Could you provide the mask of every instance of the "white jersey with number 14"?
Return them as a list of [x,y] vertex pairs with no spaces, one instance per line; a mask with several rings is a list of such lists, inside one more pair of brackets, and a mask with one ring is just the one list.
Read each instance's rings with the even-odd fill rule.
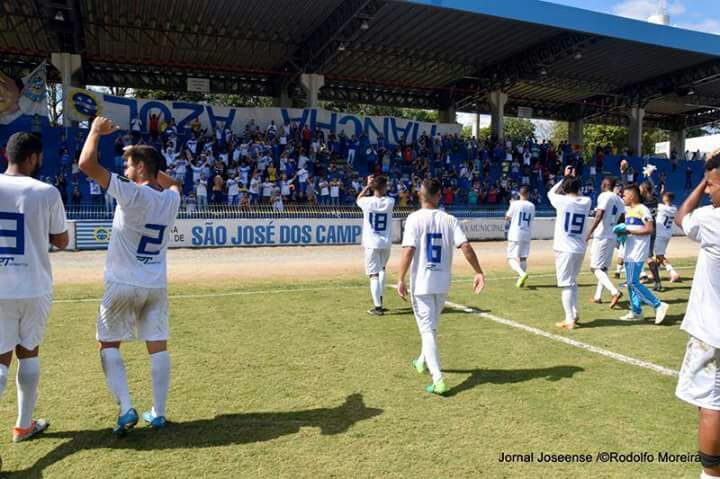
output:
[[508,232],[508,241],[521,242],[531,241],[532,235],[532,226],[535,215],[535,206],[532,202],[524,200],[518,200],[512,202],[505,216],[510,218],[510,226]]

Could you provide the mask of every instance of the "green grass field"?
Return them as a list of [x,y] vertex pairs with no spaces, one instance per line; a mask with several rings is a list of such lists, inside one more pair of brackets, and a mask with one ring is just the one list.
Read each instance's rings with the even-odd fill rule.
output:
[[[588,464],[500,463],[500,453],[589,453],[596,459],[599,452],[689,453],[696,451],[696,410],[674,398],[675,379],[565,344],[496,323],[473,314],[446,309],[440,325],[440,351],[451,394],[443,399],[422,392],[430,378],[416,374],[408,362],[419,351],[419,338],[410,307],[388,290],[386,304],[392,311],[381,319],[366,315],[370,296],[363,278],[348,281],[214,286],[194,284],[171,284],[171,345],[173,373],[168,413],[174,425],[159,433],[140,428],[122,440],[109,434],[116,410],[106,387],[94,341],[94,319],[102,286],[57,288],[56,300],[88,298],[87,302],[57,302],[42,350],[42,374],[37,415],[51,420],[51,429],[36,441],[15,445],[10,442],[16,407],[15,386],[9,383],[0,405],[0,449],[5,477],[479,477],[698,477],[700,465],[683,463],[593,463]],[[563,316],[553,276],[531,277],[529,290],[516,291],[507,271],[490,274],[486,291],[479,296],[471,294],[468,278],[456,278],[449,300],[619,353],[678,370],[687,336],[678,329],[691,281],[672,286],[662,297],[672,304],[669,325],[660,326],[616,321],[623,312],[588,304],[595,278],[586,274],[581,277],[580,306],[585,326],[569,333],[557,331],[553,324]],[[143,344],[123,346],[134,404],[141,411],[151,406],[149,366]]]

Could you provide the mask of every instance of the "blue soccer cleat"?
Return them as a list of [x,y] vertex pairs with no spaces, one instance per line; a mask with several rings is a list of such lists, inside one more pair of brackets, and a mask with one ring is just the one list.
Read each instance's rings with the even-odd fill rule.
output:
[[124,436],[128,432],[132,430],[137,424],[139,419],[137,412],[133,407],[123,415],[118,417],[117,424],[113,429],[113,433],[119,436]]
[[148,426],[156,430],[161,429],[167,426],[168,422],[164,416],[156,416],[153,411],[146,411],[143,415],[144,420]]

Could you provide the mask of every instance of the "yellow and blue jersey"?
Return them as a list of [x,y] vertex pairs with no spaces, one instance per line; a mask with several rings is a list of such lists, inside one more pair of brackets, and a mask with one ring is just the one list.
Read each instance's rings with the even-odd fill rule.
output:
[[625,214],[625,222],[626,226],[631,227],[642,227],[647,221],[651,221],[652,217],[647,207],[641,204],[634,206],[627,206]]

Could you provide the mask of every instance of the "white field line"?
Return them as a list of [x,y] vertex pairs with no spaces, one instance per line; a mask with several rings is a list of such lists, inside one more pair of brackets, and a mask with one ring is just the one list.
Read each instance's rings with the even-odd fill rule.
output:
[[[204,298],[223,297],[242,296],[260,294],[284,294],[296,292],[327,291],[342,289],[366,289],[367,285],[359,285],[355,286],[323,286],[303,288],[277,289],[241,291],[214,293],[184,294],[169,295],[169,299],[181,299]],[[102,298],[85,298],[83,299],[70,299],[54,300],[52,304],[92,303],[94,302],[98,303],[102,301]],[[487,281],[514,280],[518,276],[502,276],[500,277],[490,277],[485,280]],[[530,278],[544,278],[555,277],[554,273],[531,275]],[[452,283],[472,282],[472,279],[454,279]],[[688,269],[695,269],[689,266],[687,267],[676,267],[675,269],[683,270]],[[580,275],[593,275],[589,272],[581,272]]]
[[670,369],[656,364],[620,354],[595,346],[568,338],[568,337],[550,333],[543,330],[477,310],[463,305],[446,301],[446,305],[454,309],[469,313],[473,313],[485,319],[488,319],[496,323],[508,326],[528,332],[535,335],[540,336],[598,354],[605,357],[630,365],[651,370],[663,375],[673,377],[677,377],[679,373],[675,370]]

